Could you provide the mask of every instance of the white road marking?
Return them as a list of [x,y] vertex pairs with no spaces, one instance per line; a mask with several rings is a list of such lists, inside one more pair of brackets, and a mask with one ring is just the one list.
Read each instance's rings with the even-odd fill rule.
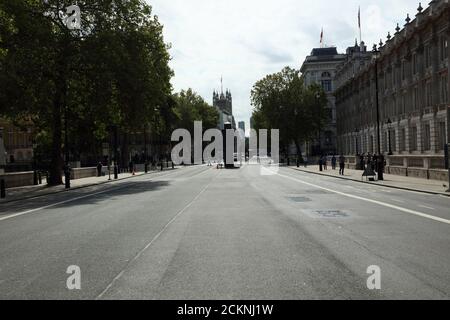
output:
[[392,201],[400,203],[405,203],[405,201],[400,200],[391,198],[391,202]]
[[[116,188],[109,188],[109,189],[93,193],[59,202],[55,203],[45,206],[13,214],[2,217],[0,217],[0,222],[17,217],[29,214],[32,214],[42,210],[73,202],[79,200],[91,197],[112,191],[119,190],[125,187],[124,186],[120,186]],[[169,176],[179,172],[180,171],[176,171],[163,175],[153,176],[148,180],[152,180],[160,178]],[[206,170],[199,173],[199,174],[209,171],[207,170]],[[117,182],[122,182],[125,180],[118,180]],[[135,184],[140,182],[132,182]],[[127,188],[129,185],[126,186]],[[146,176],[141,176],[144,177]]]
[[412,210],[383,202],[354,195],[349,194],[342,192],[334,190],[310,183],[301,180],[296,178],[278,173],[276,173],[277,175],[296,181],[300,183],[320,189],[330,192],[334,193],[339,194],[346,197],[360,200],[376,204],[382,206],[397,210],[414,215],[446,224],[450,224],[450,220],[434,216],[413,210]]
[[197,201],[204,192],[208,189],[212,182],[205,186],[195,198],[180,211],[176,214],[174,218],[170,220],[156,236],[141,250],[137,254],[134,258],[130,260],[124,268],[108,285],[96,298],[97,301],[102,298],[114,285],[124,274],[133,263],[139,259],[142,255],[154,242],[158,240],[160,236],[164,233],[164,231],[168,229],[170,225]]
[[419,206],[419,207],[432,210],[436,210],[437,209],[428,206],[420,205]]

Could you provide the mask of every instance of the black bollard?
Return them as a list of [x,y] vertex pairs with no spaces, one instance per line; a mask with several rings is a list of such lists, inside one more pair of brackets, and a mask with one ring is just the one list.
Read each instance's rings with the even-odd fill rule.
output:
[[2,199],[6,198],[6,184],[4,179],[1,179],[0,182],[0,198]]
[[117,165],[115,165],[114,168],[114,179],[116,180],[118,179],[119,169]]

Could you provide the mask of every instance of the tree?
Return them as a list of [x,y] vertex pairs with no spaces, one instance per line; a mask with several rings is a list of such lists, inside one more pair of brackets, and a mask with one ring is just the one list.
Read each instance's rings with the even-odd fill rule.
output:
[[219,121],[219,115],[217,110],[211,106],[200,96],[191,89],[188,89],[174,95],[174,99],[176,103],[175,110],[178,120],[177,127],[188,130],[193,136],[194,130],[194,121],[202,121],[203,125],[203,130],[206,130],[216,128]]
[[280,129],[280,144],[286,151],[290,144],[295,143],[298,157],[301,158],[302,153],[301,148],[302,142],[310,140],[323,126],[327,120],[326,110],[327,100],[326,94],[320,86],[314,85],[306,87],[299,71],[286,67],[282,71],[267,76],[254,85],[251,94],[252,105],[254,106],[253,117],[256,129]]
[[[170,57],[162,35],[162,26],[156,17],[152,16],[151,7],[140,0],[100,0],[76,1],[82,12],[81,30],[69,30],[64,23],[65,8],[73,3],[68,1],[54,0],[41,1],[35,0],[0,0],[0,88],[0,113],[14,120],[23,119],[33,121],[38,131],[45,131],[51,144],[50,184],[60,184],[63,162],[62,153],[64,145],[62,137],[65,131],[72,137],[71,141],[79,152],[94,145],[106,137],[111,125],[119,127],[122,132],[129,132],[154,120],[159,106],[164,105],[171,92],[170,78],[173,74],[168,65]],[[68,128],[64,129],[63,120],[67,120]]]

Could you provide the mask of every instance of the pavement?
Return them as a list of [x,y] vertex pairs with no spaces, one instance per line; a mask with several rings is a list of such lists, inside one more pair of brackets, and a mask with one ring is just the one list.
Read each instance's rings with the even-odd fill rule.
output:
[[[235,170],[220,170],[204,166],[189,167],[134,178],[16,202],[0,204],[0,299],[273,299],[432,299],[441,300],[450,299],[450,197],[389,188],[303,172],[286,168],[262,168],[252,164]],[[371,290],[367,284],[372,266],[379,267],[381,290]],[[70,266],[79,267],[81,290],[69,290],[66,282],[71,281]]]
[[[6,190],[6,198],[0,200],[0,204],[10,202],[25,200],[30,198],[43,196],[48,195],[55,193],[70,191],[66,189],[64,184],[56,186],[48,186],[44,177],[43,184],[36,186],[27,186],[14,188],[10,188]],[[71,180],[71,190],[100,184],[109,183],[115,178],[111,175],[111,181],[108,175],[100,177],[91,177]],[[119,180],[127,179],[145,174],[142,172],[138,172],[134,175],[130,173],[122,173],[117,176]],[[149,173],[159,172],[159,170],[154,171],[150,171]]]
[[388,174],[384,174],[384,180],[371,182],[364,177],[362,177],[363,171],[359,170],[345,169],[344,177],[339,174],[339,168],[333,171],[329,165],[328,170],[320,171],[318,165],[313,165],[306,168],[302,166],[301,168],[291,167],[290,168],[304,172],[343,179],[352,180],[358,182],[368,183],[368,184],[408,190],[434,194],[438,194],[450,196],[450,192],[446,192],[448,189],[448,182],[444,181],[432,180]]

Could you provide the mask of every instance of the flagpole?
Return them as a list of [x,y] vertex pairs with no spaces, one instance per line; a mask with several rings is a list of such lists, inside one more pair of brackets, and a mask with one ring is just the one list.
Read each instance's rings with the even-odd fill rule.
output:
[[361,10],[359,6],[358,17],[358,22],[360,37],[360,45],[362,42],[362,35],[361,20]]

